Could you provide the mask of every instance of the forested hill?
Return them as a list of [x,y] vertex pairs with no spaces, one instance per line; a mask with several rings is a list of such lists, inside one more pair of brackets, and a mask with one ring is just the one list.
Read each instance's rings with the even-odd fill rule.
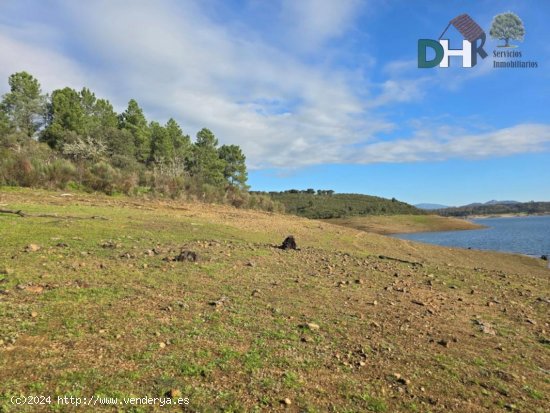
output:
[[515,203],[493,204],[469,205],[458,207],[453,207],[431,211],[443,216],[456,216],[485,215],[518,214],[550,214],[550,202],[527,202],[525,203]]
[[316,219],[322,219],[337,218],[349,216],[372,215],[420,214],[425,214],[426,212],[406,203],[396,200],[395,198],[389,199],[373,196],[357,194],[337,194],[330,190],[319,190],[309,189],[304,191],[296,190],[291,190],[280,192],[254,192],[257,194],[269,194],[273,200],[284,205],[286,212],[304,217]]

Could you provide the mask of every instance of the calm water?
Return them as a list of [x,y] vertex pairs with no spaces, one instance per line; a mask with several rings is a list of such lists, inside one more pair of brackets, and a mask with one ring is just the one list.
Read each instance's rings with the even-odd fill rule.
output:
[[475,219],[474,221],[489,228],[477,230],[434,232],[427,233],[395,234],[399,238],[446,246],[452,246],[464,248],[495,250],[499,251],[519,253],[539,257],[543,255],[550,255],[550,216],[532,216],[528,217],[494,218]]

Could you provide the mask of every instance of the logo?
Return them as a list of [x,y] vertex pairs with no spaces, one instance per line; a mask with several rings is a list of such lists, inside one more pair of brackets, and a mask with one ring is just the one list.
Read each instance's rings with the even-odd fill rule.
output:
[[[430,39],[420,39],[418,42],[418,68],[432,68],[438,66],[445,68],[450,67],[450,56],[458,56],[462,57],[462,67],[467,68],[473,68],[477,63],[478,54],[483,60],[488,56],[483,47],[486,40],[486,34],[482,28],[467,14],[462,14],[451,20],[437,41]],[[463,36],[462,49],[451,49],[449,45],[449,39],[441,39],[445,34],[451,25]],[[428,49],[430,49],[436,54],[432,59],[428,60]]]
[[522,21],[516,14],[509,12],[498,15],[494,17],[489,34],[490,34],[491,38],[505,41],[505,45],[496,46],[502,48],[509,48],[518,47],[510,44],[510,40],[514,40],[523,41],[525,33],[525,29]]

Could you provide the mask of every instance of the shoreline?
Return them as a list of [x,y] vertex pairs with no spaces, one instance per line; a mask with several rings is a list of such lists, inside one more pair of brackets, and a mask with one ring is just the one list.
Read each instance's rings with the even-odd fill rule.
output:
[[473,219],[478,219],[499,218],[512,218],[531,217],[550,216],[550,213],[537,213],[533,214],[521,213],[518,213],[514,214],[500,214],[478,215],[469,215],[461,218],[466,220]]
[[458,231],[480,229],[487,228],[487,226],[476,223],[466,219],[451,217],[444,217],[437,215],[371,215],[367,216],[355,216],[343,218],[336,218],[320,220],[319,221],[372,233],[383,235],[391,235],[413,233],[432,232]]

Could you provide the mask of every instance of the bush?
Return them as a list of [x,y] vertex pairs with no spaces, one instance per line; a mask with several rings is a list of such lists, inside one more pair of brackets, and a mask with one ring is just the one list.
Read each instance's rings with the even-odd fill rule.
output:
[[109,195],[112,195],[116,190],[116,183],[119,179],[120,176],[118,171],[114,169],[111,165],[102,161],[94,164],[90,169],[85,171],[83,181],[86,186],[94,190],[104,192]]

